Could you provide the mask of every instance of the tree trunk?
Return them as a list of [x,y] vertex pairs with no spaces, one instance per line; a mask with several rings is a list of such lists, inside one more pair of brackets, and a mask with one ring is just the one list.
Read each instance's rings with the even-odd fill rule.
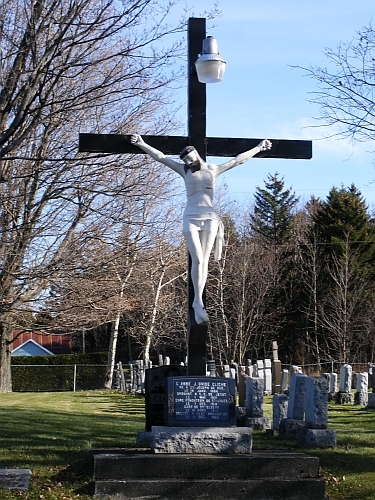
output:
[[0,393],[12,392],[11,362],[11,354],[12,332],[13,332],[12,323],[9,319],[5,318],[0,323]]
[[121,314],[119,310],[113,323],[112,321],[111,335],[109,348],[108,355],[107,369],[106,374],[106,378],[104,386],[105,389],[111,389],[112,387],[114,366],[115,366],[115,360],[117,345],[118,336],[120,319]]

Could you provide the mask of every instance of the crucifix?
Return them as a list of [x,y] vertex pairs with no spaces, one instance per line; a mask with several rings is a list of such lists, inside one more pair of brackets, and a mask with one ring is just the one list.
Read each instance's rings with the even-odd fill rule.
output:
[[[206,137],[206,83],[199,83],[195,67],[196,56],[201,52],[202,43],[206,37],[206,20],[202,18],[190,18],[188,22],[188,136],[162,136],[142,135],[144,142],[158,152],[162,151],[164,155],[179,155],[187,146],[194,146],[201,159],[205,162],[207,156],[226,157],[235,157],[258,146],[262,139],[228,138]],[[206,375],[206,348],[208,328],[208,323],[197,321],[193,306],[194,298],[194,288],[191,276],[191,255],[188,257],[188,322],[187,337],[188,375]],[[79,141],[79,152],[96,152],[116,154],[124,153],[141,154],[145,152],[134,142],[134,135],[106,134],[80,134]],[[273,148],[265,148],[254,157],[308,159],[312,157],[312,141],[270,139]],[[204,289],[202,299],[205,307],[206,301]],[[172,159],[165,164],[175,164]]]

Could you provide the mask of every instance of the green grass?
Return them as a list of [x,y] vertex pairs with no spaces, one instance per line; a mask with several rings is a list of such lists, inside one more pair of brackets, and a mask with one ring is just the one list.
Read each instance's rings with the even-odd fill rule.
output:
[[[92,498],[93,486],[91,449],[97,447],[134,447],[137,431],[144,429],[144,399],[128,395],[121,395],[114,391],[90,391],[73,393],[17,393],[0,395],[1,404],[0,419],[0,467],[32,469],[32,477],[28,493],[0,490],[0,499],[57,500],[87,500]],[[375,411],[355,406],[340,406],[330,402],[329,411],[330,428],[337,430],[338,445],[336,450],[299,450],[319,457],[323,475],[327,482],[327,491],[331,500],[375,500]],[[283,448],[294,449],[294,443],[274,437],[263,432],[254,431],[254,448]],[[271,397],[265,397],[265,415],[271,417],[272,410]]]
[[[367,409],[358,406],[340,405],[330,402],[329,407],[329,428],[337,430],[337,449],[305,450],[297,449],[292,442],[273,437],[259,432],[254,432],[254,447],[281,447],[300,451],[320,457],[321,474],[326,478],[327,490],[330,500],[375,500],[375,410]],[[272,411],[272,397],[265,397],[265,415],[271,417]]]
[[22,498],[31,500],[84,499],[92,498],[93,486],[91,449],[97,447],[134,447],[138,430],[144,429],[144,399],[128,395],[121,395],[113,391],[88,391],[90,392],[36,393],[16,393],[0,395],[1,406],[0,417],[0,468],[31,468],[32,476],[28,493],[0,490],[0,499],[18,499]]

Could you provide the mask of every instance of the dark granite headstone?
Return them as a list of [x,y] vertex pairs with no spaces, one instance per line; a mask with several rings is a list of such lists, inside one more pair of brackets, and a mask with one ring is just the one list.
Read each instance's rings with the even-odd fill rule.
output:
[[151,431],[152,426],[160,426],[165,425],[164,418],[165,394],[167,383],[167,378],[171,376],[175,377],[187,375],[187,367],[180,365],[166,365],[145,370],[146,371],[145,380],[145,403],[146,425],[146,431]]
[[166,424],[172,426],[223,426],[227,427],[236,425],[235,409],[235,382],[233,379],[213,377],[204,377],[196,376],[194,377],[172,377],[168,378],[168,405],[166,409]]

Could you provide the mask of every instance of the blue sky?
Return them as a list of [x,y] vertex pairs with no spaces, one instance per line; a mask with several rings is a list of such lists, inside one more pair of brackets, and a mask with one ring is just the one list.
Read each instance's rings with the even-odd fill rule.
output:
[[[223,15],[208,23],[207,35],[212,35],[218,40],[220,53],[228,64],[223,83],[207,85],[207,136],[292,139],[313,139],[313,160],[255,159],[226,173],[223,179],[228,186],[231,198],[239,202],[251,201],[256,186],[263,187],[268,174],[277,172],[284,178],[286,187],[291,187],[302,200],[307,201],[311,195],[325,199],[332,186],[348,186],[354,183],[361,191],[371,210],[375,210],[375,147],[370,143],[350,144],[347,140],[323,139],[324,130],[309,127],[317,123],[313,118],[319,116],[319,107],[308,102],[315,87],[315,82],[294,66],[327,66],[328,61],[323,52],[325,48],[335,48],[341,42],[349,42],[361,28],[369,25],[375,13],[375,0],[315,0],[311,2],[299,0],[219,0],[218,6]],[[205,17],[204,11],[213,7],[213,2],[208,0],[196,0],[196,4],[189,3],[191,17]],[[186,101],[186,91],[181,89],[181,103]],[[185,121],[184,108],[181,112],[181,118]],[[213,163],[223,161],[214,157]],[[174,12],[183,6],[180,2]]]

